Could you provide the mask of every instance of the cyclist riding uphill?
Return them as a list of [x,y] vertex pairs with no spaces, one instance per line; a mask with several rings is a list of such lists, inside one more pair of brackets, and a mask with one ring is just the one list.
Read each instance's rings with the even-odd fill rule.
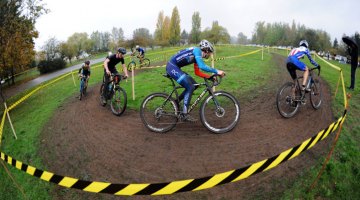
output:
[[140,60],[140,64],[142,61],[142,60],[145,56],[145,52],[143,48],[142,48],[138,45],[136,45],[136,51],[138,51],[138,55],[137,56]]
[[298,59],[304,58],[305,54],[306,55],[312,64],[320,69],[320,65],[315,62],[312,58],[309,51],[308,47],[309,47],[307,40],[303,40],[299,42],[299,47],[297,48],[292,49],[289,54],[286,63],[287,61],[287,68],[290,74],[290,75],[294,81],[297,77],[296,72],[296,70],[299,70],[304,71],[303,78],[302,86],[302,90],[310,91],[310,88],[306,88],[307,78],[308,80],[309,71],[308,67],[302,62]]
[[[128,77],[128,72],[126,66],[125,67],[124,57],[126,53],[126,50],[127,49],[119,47],[121,48],[118,48],[117,53],[107,56],[104,62],[104,70],[105,84],[105,88],[108,88],[108,85],[110,81],[110,74],[119,75],[118,70],[117,72],[116,65],[120,62],[121,62],[125,75],[124,79]],[[106,104],[107,90],[105,89],[103,90],[102,99],[104,104]]]
[[195,86],[192,84],[196,84],[196,81],[189,75],[181,70],[181,68],[187,65],[194,63],[195,74],[200,77],[209,78],[210,76],[201,72],[200,72],[199,68],[205,72],[209,72],[223,76],[225,75],[224,71],[215,69],[208,66],[204,63],[203,58],[208,58],[214,51],[214,47],[210,42],[206,40],[201,40],[199,47],[191,47],[180,51],[171,58],[167,64],[166,69],[167,73],[178,83],[185,88],[185,89],[179,97],[179,101],[184,100],[184,104],[182,116],[184,121],[196,121],[188,113],[188,109]]
[[81,77],[81,76],[86,77],[86,87],[87,85],[88,81],[90,77],[91,72],[90,69],[90,61],[85,61],[82,65],[78,72],[78,76]]

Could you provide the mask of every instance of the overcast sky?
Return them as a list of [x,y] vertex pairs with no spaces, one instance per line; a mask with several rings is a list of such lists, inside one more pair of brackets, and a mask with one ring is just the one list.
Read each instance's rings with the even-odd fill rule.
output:
[[291,24],[294,19],[296,23],[302,24],[309,28],[324,30],[330,34],[332,42],[336,37],[339,41],[343,34],[350,35],[354,35],[356,31],[360,32],[360,0],[317,0],[313,1],[307,0],[300,1],[284,0],[200,0],[125,0],[100,0],[96,1],[82,0],[43,0],[50,12],[40,17],[36,23],[36,27],[39,32],[39,38],[35,40],[37,50],[52,36],[61,41],[66,41],[69,36],[76,32],[86,32],[90,35],[92,32],[97,31],[103,32],[107,31],[111,32],[112,27],[122,28],[126,38],[131,38],[134,30],[138,28],[147,28],[152,35],[155,29],[158,16],[160,11],[164,11],[165,15],[171,17],[172,11],[175,6],[179,9],[181,30],[191,31],[192,17],[193,13],[197,11],[200,13],[202,31],[207,27],[211,27],[213,21],[218,21],[220,25],[226,28],[231,36],[237,36],[239,32],[243,32],[248,38],[251,38],[256,21],[264,21],[268,23],[278,22],[282,22]]

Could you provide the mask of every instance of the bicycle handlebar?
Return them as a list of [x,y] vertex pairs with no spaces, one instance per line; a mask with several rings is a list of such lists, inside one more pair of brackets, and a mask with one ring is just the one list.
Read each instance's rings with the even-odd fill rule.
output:
[[318,67],[310,68],[309,71],[314,71],[312,70],[318,69],[318,76],[320,76],[320,73],[321,69],[320,64]]

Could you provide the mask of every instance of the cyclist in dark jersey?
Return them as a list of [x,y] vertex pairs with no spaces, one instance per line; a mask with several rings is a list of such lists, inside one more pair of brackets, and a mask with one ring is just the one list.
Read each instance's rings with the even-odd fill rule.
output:
[[[90,69],[90,61],[85,61],[82,65],[78,72],[78,75],[80,79],[82,75],[82,77],[86,77],[85,88],[87,88],[89,79],[90,77],[91,72]],[[81,91],[81,88],[80,89]]]
[[194,64],[195,74],[201,77],[211,77],[207,75],[200,72],[199,68],[204,71],[209,72],[223,76],[225,75],[224,71],[215,69],[208,66],[204,63],[203,58],[209,58],[212,53],[214,52],[214,48],[212,44],[206,40],[201,40],[199,47],[191,47],[180,51],[172,57],[168,63],[167,62],[166,70],[168,74],[182,86],[186,89],[184,91],[179,97],[180,102],[184,98],[184,104],[182,116],[185,121],[195,121],[188,113],[188,109],[195,86],[194,85],[196,82],[192,77],[181,70],[181,68],[190,64]]
[[289,54],[286,63],[287,61],[287,68],[293,80],[297,79],[296,70],[299,70],[304,71],[303,77],[302,88],[304,90],[310,91],[310,88],[306,88],[307,78],[308,80],[309,71],[308,67],[302,62],[298,59],[302,59],[306,55],[312,64],[320,69],[320,65],[313,60],[311,56],[308,48],[309,46],[307,40],[303,40],[299,42],[299,47],[297,48],[292,49]]
[[[108,88],[108,85],[110,81],[110,75],[112,74],[117,75],[119,74],[116,68],[116,65],[121,62],[125,75],[124,79],[128,77],[128,72],[124,61],[124,57],[126,53],[126,49],[124,48],[119,48],[116,53],[106,57],[105,61],[104,62],[104,72],[105,84],[105,88]],[[106,103],[107,91],[107,89],[104,89],[103,92],[102,97],[103,103]]]

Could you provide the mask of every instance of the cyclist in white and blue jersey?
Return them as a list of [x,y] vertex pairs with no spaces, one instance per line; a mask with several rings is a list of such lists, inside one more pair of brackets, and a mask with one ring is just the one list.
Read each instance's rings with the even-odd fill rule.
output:
[[215,69],[208,66],[204,63],[203,58],[209,58],[212,53],[214,52],[214,48],[212,44],[206,40],[201,40],[199,47],[191,47],[180,51],[172,57],[168,63],[167,62],[166,70],[168,74],[182,86],[186,89],[184,91],[179,97],[179,102],[184,98],[183,117],[184,121],[196,121],[192,117],[188,115],[188,109],[191,99],[191,97],[195,88],[194,84],[196,83],[194,79],[189,75],[181,70],[181,68],[190,64],[194,64],[195,74],[201,77],[209,77],[209,76],[200,72],[199,68],[204,71],[216,74],[223,76],[225,75],[224,71]]
[[289,54],[286,63],[287,61],[287,68],[293,80],[297,79],[296,70],[299,70],[304,71],[303,77],[302,88],[304,91],[305,89],[309,92],[310,88],[306,88],[305,86],[307,82],[309,71],[308,67],[302,62],[298,59],[302,59],[306,55],[312,64],[320,69],[320,65],[313,60],[311,56],[308,48],[309,46],[307,40],[303,40],[299,42],[299,47],[297,48],[292,49]]

